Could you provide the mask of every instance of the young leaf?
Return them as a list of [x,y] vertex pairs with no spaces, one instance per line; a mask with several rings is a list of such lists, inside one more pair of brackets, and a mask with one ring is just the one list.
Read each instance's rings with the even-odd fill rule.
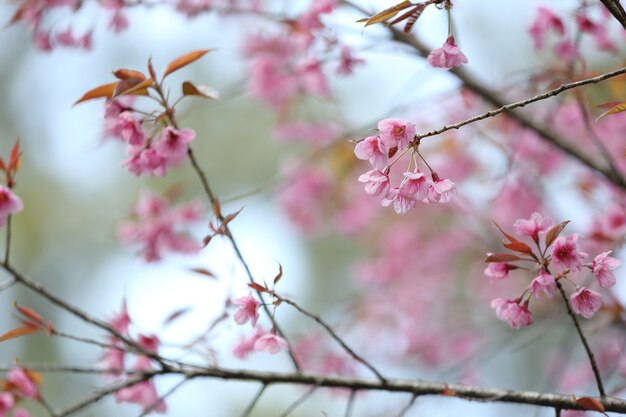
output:
[[118,82],[113,94],[110,98],[111,100],[123,95],[127,95],[131,94],[138,95],[148,95],[147,88],[151,86],[154,82],[151,78],[143,80],[139,78],[130,78]]
[[243,209],[245,207],[241,207],[239,210],[224,217],[223,224],[222,222],[222,227],[224,227],[229,223],[236,217],[238,216]]
[[144,80],[146,78],[144,74],[138,71],[129,69],[120,69],[118,70],[113,72],[113,75],[117,78],[121,80],[131,79],[132,78]]
[[3,159],[0,156],[0,171],[5,172],[7,169]]
[[397,15],[401,11],[414,5],[411,1],[406,0],[394,6],[384,10],[374,15],[367,20],[365,24],[365,27],[375,24],[383,22]]
[[74,103],[74,105],[90,100],[100,98],[105,98],[110,99],[113,95],[116,88],[118,82],[113,82],[115,83],[111,83],[99,86],[87,92],[80,98]]
[[220,97],[218,91],[212,87],[203,85],[195,85],[189,81],[185,81],[182,85],[182,89],[183,95],[188,96],[198,96],[206,98],[215,99],[219,99]]
[[510,242],[517,242],[518,240],[513,236],[503,231],[503,229],[494,221],[492,221],[493,223],[498,229],[509,241]]
[[29,320],[24,322],[27,326],[30,325],[38,326],[42,328],[46,328],[49,333],[53,331],[53,327],[51,323],[45,320],[37,313],[33,310],[27,307],[20,306],[14,301],[14,307],[24,316]]
[[1,335],[0,336],[0,342],[2,342],[19,337],[30,334],[40,331],[40,328],[33,325],[25,325],[25,326],[13,329]]
[[283,269],[281,264],[279,262],[279,272],[275,278],[274,279],[274,286],[282,277],[283,273]]
[[249,283],[248,286],[253,289],[259,292],[264,293],[262,292],[267,292],[267,288],[260,285],[261,284],[255,283]]
[[190,268],[190,271],[194,272],[198,274],[206,276],[212,278],[216,278],[214,274],[210,271],[206,269],[202,268]]
[[165,68],[163,76],[164,78],[168,75],[172,73],[197,60],[213,49],[204,49],[200,50],[193,51],[178,57],[171,61]]
[[514,254],[504,253],[495,253],[493,254],[489,254],[485,260],[485,262],[489,263],[494,262],[508,262],[521,260],[524,259]]
[[618,103],[613,103],[611,104],[615,104],[606,111],[601,114],[596,118],[596,122],[606,116],[626,111],[626,102],[616,102]]
[[548,248],[560,234],[570,221],[569,220],[558,224],[554,226],[550,229],[546,235],[545,240],[545,247]]
[[19,138],[14,145],[14,146],[10,155],[10,157],[9,164],[7,168],[9,172],[13,172],[14,173],[18,171],[19,170],[21,158],[20,157],[21,153],[20,152],[20,145]]
[[582,397],[577,399],[576,398],[576,403],[580,406],[587,410],[596,411],[604,413],[605,409],[604,405],[597,399],[588,397]]
[[517,252],[529,254],[532,254],[532,250],[530,246],[520,241],[514,241],[516,242],[512,242],[505,244],[503,244],[504,247],[510,250]]
[[181,316],[191,311],[191,307],[184,307],[173,312],[166,317],[161,326],[165,327]]

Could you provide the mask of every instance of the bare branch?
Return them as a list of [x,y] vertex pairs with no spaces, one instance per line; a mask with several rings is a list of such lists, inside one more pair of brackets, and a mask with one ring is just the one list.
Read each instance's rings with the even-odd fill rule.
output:
[[622,26],[626,30],[626,12],[618,0],[600,0],[609,11]]
[[281,417],[288,417],[292,412],[315,392],[318,388],[318,386],[313,386],[307,391],[302,395],[295,400],[285,411],[284,413],[279,416]]
[[267,387],[267,384],[263,384],[255,396],[243,412],[242,417],[249,417],[251,414],[254,408],[262,396],[265,391]]

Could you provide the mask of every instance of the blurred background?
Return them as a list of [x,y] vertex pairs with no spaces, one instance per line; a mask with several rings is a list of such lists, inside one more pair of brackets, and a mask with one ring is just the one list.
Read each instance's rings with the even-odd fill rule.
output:
[[[160,334],[164,344],[181,342],[200,332],[222,311],[224,297],[247,294],[243,272],[227,242],[217,239],[197,257],[169,256],[162,262],[148,265],[136,256],[136,248],[121,246],[117,237],[118,224],[129,215],[141,190],[165,190],[182,183],[182,201],[202,197],[198,180],[187,165],[175,169],[165,178],[137,178],[118,165],[125,153],[121,144],[104,138],[102,101],[71,106],[85,91],[112,80],[111,71],[122,67],[144,70],[149,56],[159,69],[176,56],[195,49],[214,48],[218,49],[170,78],[173,85],[187,79],[218,88],[223,98],[218,101],[190,101],[181,108],[179,123],[197,130],[193,148],[215,191],[226,202],[226,213],[245,207],[231,227],[257,280],[272,280],[281,263],[285,271],[281,290],[309,309],[338,324],[353,293],[350,267],[363,248],[349,239],[330,234],[310,239],[291,225],[273,198],[282,161],[292,155],[306,156],[297,146],[285,145],[270,139],[275,116],[261,103],[245,96],[246,62],[242,50],[242,37],[256,30],[248,24],[252,20],[233,17],[222,19],[208,13],[189,20],[167,6],[135,7],[128,13],[130,27],[119,35],[110,32],[97,7],[85,7],[77,17],[59,15],[57,26],[95,27],[91,51],[57,49],[46,54],[35,50],[28,29],[18,24],[0,30],[0,155],[7,155],[19,136],[24,158],[16,190],[27,207],[14,221],[14,265],[50,290],[99,318],[111,318],[126,299],[132,319],[143,332]],[[458,86],[458,82],[446,72],[431,70],[425,62],[386,42],[383,28],[375,27],[362,31],[357,14],[340,13],[332,18],[366,64],[350,78],[332,79],[334,99],[311,107],[314,113],[340,118],[342,125],[360,131],[393,114],[393,110],[444,95]],[[527,30],[536,10],[526,2],[457,1],[454,20],[472,73],[494,86],[509,83],[545,58],[534,53]],[[239,416],[258,388],[253,384],[201,380],[188,383],[167,400],[170,416]],[[93,365],[101,356],[98,348],[36,334],[0,344],[0,363],[12,362]],[[98,339],[103,334],[54,307],[25,288],[14,286],[0,294],[0,333],[15,326],[13,300],[37,310],[60,330]],[[537,409],[520,406],[475,404],[449,399],[434,399],[418,404],[410,415],[542,415]],[[529,346],[516,346],[491,361],[489,368],[498,369],[486,383],[535,390],[527,361],[536,353]],[[99,377],[46,372],[44,395],[55,406],[72,403],[103,383]],[[218,362],[225,366],[264,369],[287,366],[286,358],[257,354],[243,363],[229,354],[240,330],[233,325],[217,334]],[[319,392],[295,412],[295,416],[342,416],[346,405],[346,395]],[[254,416],[277,416],[303,392],[302,388],[272,388],[259,404]],[[404,405],[409,396],[366,394],[356,402],[353,416],[379,415],[390,404]],[[437,48],[446,34],[445,15],[428,11],[416,27],[417,34],[429,45]],[[137,416],[140,408],[106,399],[76,415],[85,416]],[[283,308],[279,318],[290,329],[302,331],[312,324]],[[193,310],[165,329],[162,324],[172,312],[189,305]],[[7,1],[0,4],[0,22],[8,22],[16,5]],[[189,267],[205,267],[217,275],[215,280],[187,272]],[[161,393],[178,381],[166,376],[156,382]],[[276,9],[296,10],[299,4],[276,1]],[[389,2],[362,2],[369,10],[378,10]],[[546,1],[557,10],[569,1]],[[198,224],[197,237],[202,238],[206,224]],[[570,216],[585,219],[584,210]],[[41,409],[33,408],[33,415],[44,415]],[[436,117],[436,105],[427,109]]]

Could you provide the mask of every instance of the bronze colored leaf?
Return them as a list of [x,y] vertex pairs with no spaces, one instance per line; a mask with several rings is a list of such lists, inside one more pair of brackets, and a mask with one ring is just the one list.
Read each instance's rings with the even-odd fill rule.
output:
[[584,397],[576,399],[576,403],[582,407],[587,410],[597,411],[603,413],[604,413],[605,409],[604,405],[596,398]]
[[488,263],[495,262],[508,262],[521,260],[523,259],[514,254],[506,253],[495,253],[487,256],[486,260],[484,261]]
[[203,85],[195,85],[189,81],[185,81],[182,85],[182,89],[183,95],[188,96],[198,96],[206,98],[215,99],[219,99],[219,92],[212,87]]
[[212,278],[216,278],[215,275],[215,274],[208,270],[203,268],[190,268],[190,271],[194,272],[198,274],[206,276]]
[[374,15],[367,20],[365,24],[366,27],[375,24],[383,22],[397,15],[400,11],[415,5],[410,1],[406,0],[394,6],[384,10]]
[[199,59],[207,53],[214,49],[203,49],[199,50],[193,51],[178,57],[171,61],[165,68],[163,76],[164,78],[168,75]]
[[114,99],[123,95],[148,95],[147,88],[153,84],[152,78],[143,80],[136,78],[130,78],[121,81],[118,83],[113,95],[110,99]]
[[99,86],[91,90],[90,90],[74,103],[74,105],[93,99],[101,98],[105,98],[110,99],[113,95],[116,88],[118,82],[113,82],[115,83],[111,83]]
[[19,337],[30,334],[40,331],[40,328],[30,325],[25,326],[13,329],[1,335],[0,336],[0,342],[2,342]]
[[517,252],[529,254],[532,254],[532,250],[530,246],[520,241],[515,241],[517,242],[512,242],[505,244],[503,244],[505,248]]
[[626,111],[626,102],[619,102],[615,103],[611,103],[611,104],[615,104],[606,111],[601,114],[596,118],[596,122],[606,116]]
[[8,167],[8,171],[11,172],[16,172],[18,171],[21,164],[21,160],[20,145],[19,138],[14,145],[14,146],[10,155],[10,158]]
[[259,292],[264,293],[262,292],[267,292],[267,288],[264,287],[257,283],[249,283],[248,286],[253,289]]
[[113,75],[117,78],[121,80],[129,79],[134,78],[143,80],[146,79],[146,78],[144,74],[138,71],[129,69],[120,69],[118,70],[113,72]]
[[279,272],[275,278],[274,279],[274,285],[282,278],[283,274],[283,269],[281,264],[279,262]]
[[554,226],[550,229],[546,235],[545,240],[545,247],[548,248],[560,234],[570,221],[565,221],[561,223]]

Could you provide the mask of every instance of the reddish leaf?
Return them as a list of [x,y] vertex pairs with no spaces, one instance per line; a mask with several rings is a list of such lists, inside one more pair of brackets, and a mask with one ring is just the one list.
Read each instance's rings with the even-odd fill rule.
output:
[[17,305],[17,302],[14,302],[14,307],[23,315],[33,323],[31,324],[27,321],[23,321],[27,325],[33,325],[38,326],[42,328],[46,328],[49,333],[53,331],[53,327],[51,323],[45,320],[37,313],[33,310],[29,308]]
[[2,342],[19,337],[30,334],[40,331],[39,327],[29,325],[25,325],[27,326],[20,327],[9,331],[1,335],[0,336],[0,342]]
[[190,271],[206,276],[212,278],[216,278],[214,274],[211,272],[203,268],[190,268]]
[[274,286],[282,277],[283,273],[283,269],[281,264],[279,262],[279,272],[275,278],[274,279]]
[[491,254],[486,257],[485,262],[489,263],[494,262],[508,262],[521,260],[523,259],[514,254],[506,253],[494,253],[496,254]]
[[168,75],[172,73],[197,60],[213,49],[204,49],[202,50],[193,51],[178,57],[171,61],[165,68],[163,76],[164,78]]
[[195,85],[189,81],[185,81],[182,85],[182,89],[183,95],[188,96],[196,96],[213,99],[220,99],[219,93],[217,90],[209,86],[199,85]]
[[14,146],[10,155],[10,157],[9,164],[7,168],[9,172],[17,172],[19,169],[21,160],[20,155],[20,145],[19,138],[14,145]]
[[105,98],[110,99],[113,95],[116,88],[118,82],[102,85],[90,90],[74,103],[74,105],[90,100],[100,98]]
[[175,320],[185,314],[192,310],[188,307],[184,307],[173,312],[169,315],[166,318],[162,324],[162,328],[168,325]]
[[202,241],[203,245],[203,247],[206,247],[210,242],[214,236],[215,235],[208,235],[204,237]]
[[415,5],[410,1],[406,0],[394,6],[384,10],[374,15],[367,20],[365,24],[366,27],[375,24],[383,22],[397,15],[400,11]]
[[260,284],[254,283],[249,283],[248,286],[253,289],[259,292],[263,293],[268,291],[266,287],[261,286]]
[[596,105],[595,107],[598,108],[605,109],[609,109],[623,102],[619,101],[612,101],[610,102],[604,103]]
[[0,171],[6,171],[6,167],[3,159],[0,156]]
[[529,254],[533,254],[532,249],[529,245],[520,241],[514,241],[516,242],[512,242],[505,244],[503,244],[503,246],[510,250],[517,252]]
[[517,242],[518,240],[513,236],[503,231],[503,229],[494,221],[492,221],[494,224],[499,230],[509,241],[510,242]]
[[224,227],[236,217],[237,217],[244,207],[242,207],[237,211],[226,216],[223,221],[222,224],[223,228]]
[[118,70],[113,72],[113,75],[117,78],[121,80],[132,79],[138,79],[145,80],[146,78],[144,74],[138,71],[129,69],[120,69]]
[[605,409],[604,405],[596,398],[584,397],[576,399],[576,404],[577,404],[587,410],[596,411],[604,413]]
[[[611,104],[615,104],[607,110],[601,114],[596,118],[596,122],[600,120],[602,118],[609,115],[620,113],[626,111],[626,102],[619,102],[615,103],[611,103]],[[607,105],[609,104],[608,102]]]
[[157,78],[156,73],[153,66],[152,61],[152,57],[150,57],[147,64],[149,73],[151,78],[154,80],[158,79]]
[[148,95],[147,88],[153,84],[152,78],[143,80],[139,78],[130,78],[121,81],[118,83],[114,91],[113,96],[109,99],[114,99],[120,96],[132,94],[137,95]]
[[558,224],[554,226],[550,229],[546,235],[545,240],[546,249],[548,247],[549,247],[560,234],[569,223],[570,222],[569,220]]

